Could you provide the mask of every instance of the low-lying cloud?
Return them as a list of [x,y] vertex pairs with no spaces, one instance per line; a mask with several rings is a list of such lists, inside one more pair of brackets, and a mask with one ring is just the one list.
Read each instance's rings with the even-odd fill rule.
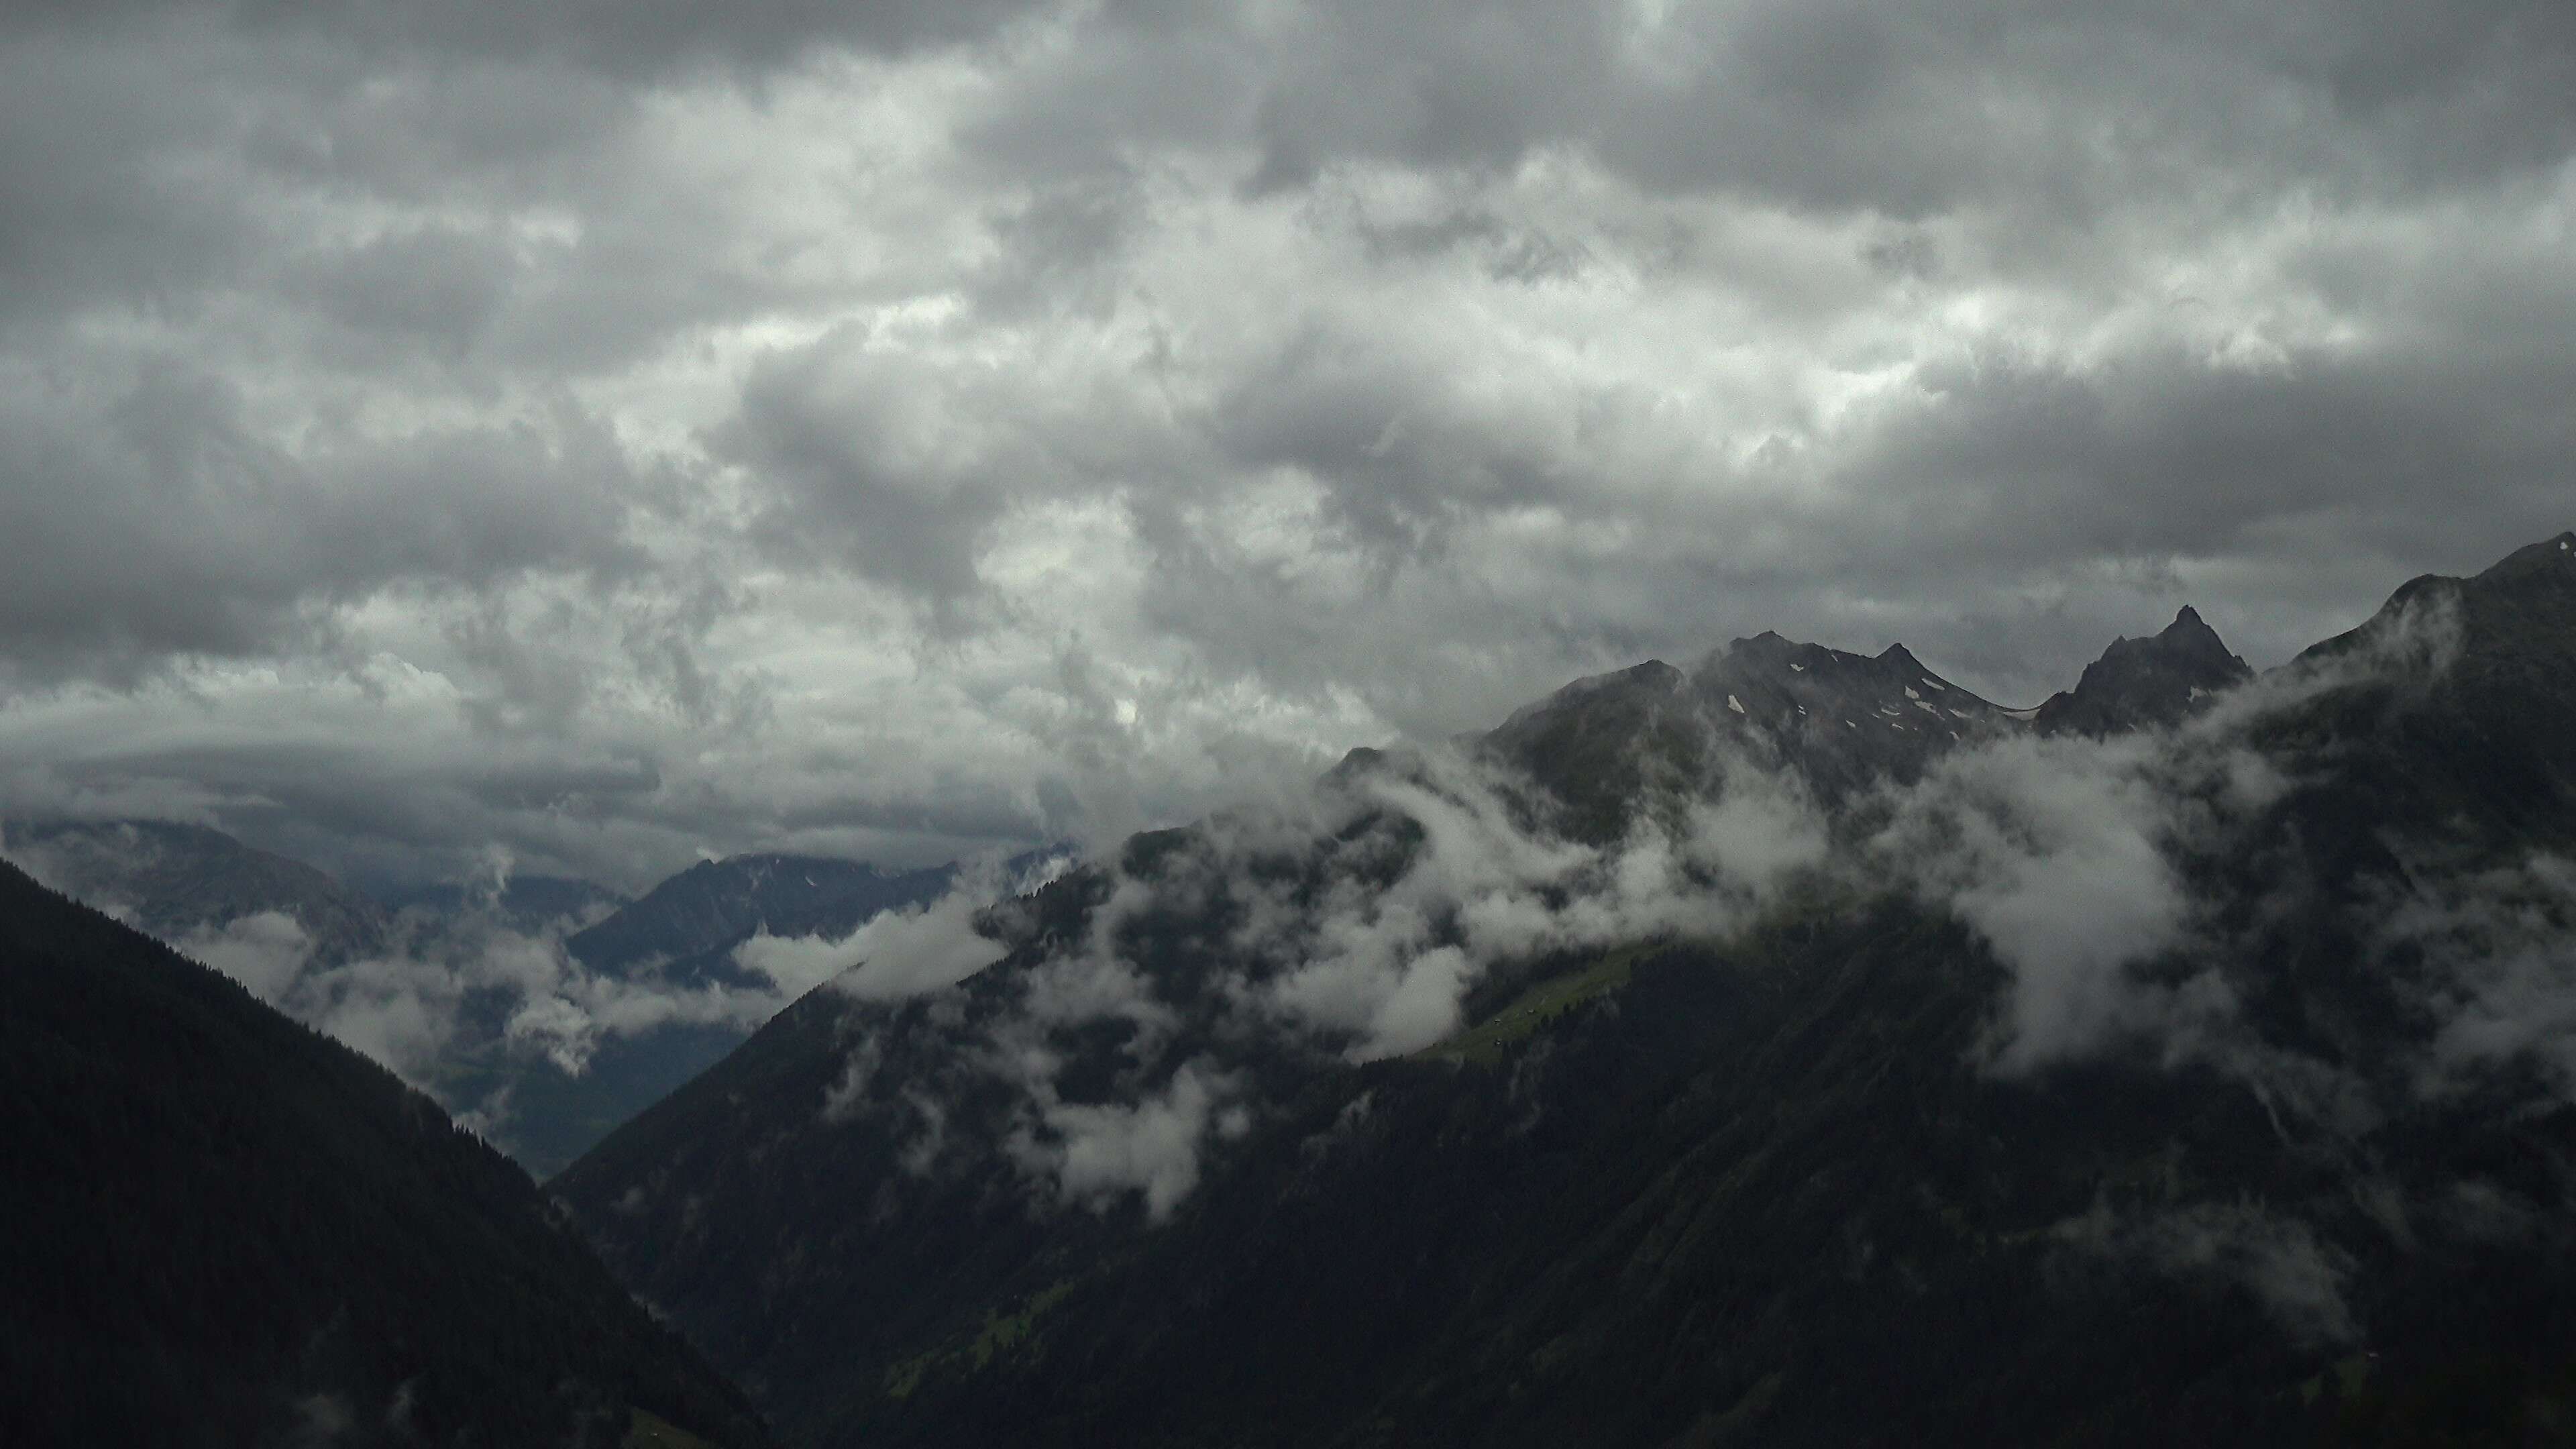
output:
[[[1159,1220],[1193,1188],[1228,1124],[1259,1116],[1263,1086],[1244,1064],[1281,1049],[1323,1066],[1414,1053],[1461,1030],[1467,994],[1498,973],[1644,941],[1730,938],[1799,886],[1810,899],[1856,901],[1896,890],[1964,923],[2007,973],[1977,1066],[2045,1090],[2047,1068],[2115,1055],[2153,1069],[2214,1071],[2251,1091],[2285,1139],[2345,1140],[2402,1107],[2372,1078],[2267,1038],[2248,1005],[2268,923],[2302,904],[2294,877],[2269,881],[2249,915],[2211,872],[2271,837],[2276,812],[2318,767],[2275,754],[2266,742],[2302,713],[2360,687],[2414,697],[2443,681],[2461,650],[2458,612],[2438,591],[2379,618],[2348,644],[2219,696],[2182,725],[2103,739],[2006,734],[1960,746],[1911,784],[1888,783],[1837,813],[1819,806],[1794,771],[1754,763],[1714,736],[1712,778],[1650,799],[1624,837],[1596,847],[1560,836],[1540,788],[1470,749],[1404,751],[1342,769],[1302,800],[1231,811],[1094,864],[1080,932],[1035,947],[970,997],[939,994],[999,945],[966,950],[958,922],[933,938],[961,948],[946,970],[854,969],[841,984],[877,1003],[932,993],[959,1045],[940,1070],[1009,1085],[1018,1103],[994,1148],[1055,1200],[1101,1208],[1132,1198]],[[2422,1092],[2453,1074],[2527,1061],[2576,1084],[2576,960],[2565,953],[2576,872],[2545,855],[2454,900],[2414,899],[2385,908],[2383,934],[2454,963],[2434,977]],[[2224,1270],[2321,1342],[2349,1335],[2333,1252],[2295,1217],[2123,1232],[2173,1271]],[[880,1038],[863,1034],[827,1115],[846,1122],[868,1099],[924,1090],[884,1079]],[[953,1149],[958,1124],[912,1105],[918,1131]],[[1106,1064],[1082,1033],[1101,1026],[1118,1045]],[[930,936],[936,910],[882,929]],[[1092,1096],[1067,1100],[1076,1073]]]
[[[993,1003],[947,1067],[1007,1084],[1019,1102],[1000,1144],[1020,1169],[1063,1200],[1103,1208],[1132,1193],[1159,1219],[1197,1182],[1207,1144],[1243,1129],[1261,1104],[1238,1066],[1242,1052],[1282,1050],[1318,1063],[1367,1061],[1419,1051],[1460,1029],[1464,996],[1496,970],[1635,941],[1721,935],[1751,919],[1791,880],[1826,860],[1827,826],[1794,778],[1741,767],[1717,796],[1642,814],[1630,834],[1603,848],[1563,838],[1544,825],[1529,783],[1460,749],[1413,751],[1335,778],[1306,799],[1220,813],[1138,855],[1095,862],[1086,880],[1097,896],[1076,936],[1036,950],[977,998]],[[836,981],[845,992],[881,1003],[940,990],[1004,949],[969,934],[967,919],[937,907],[872,923],[882,952]],[[846,1121],[873,1090],[895,1101],[879,1070],[885,1045],[871,1030],[852,1042],[848,1069],[825,1103],[828,1120]],[[1113,1100],[1066,1101],[1063,1082],[1101,1067],[1078,1043],[1097,1027],[1115,1027],[1120,1086]],[[1176,967],[1169,954],[1174,931],[1190,941]],[[1192,1043],[1212,1045],[1176,1064],[1168,1056]]]
[[2381,615],[2346,649],[2289,666],[2224,693],[2205,712],[2176,726],[2102,738],[2007,736],[1944,756],[1915,786],[1885,789],[1869,807],[1881,820],[1863,864],[1969,924],[2012,974],[2011,996],[1998,1020],[1991,1066],[2008,1076],[2122,1047],[2144,1046],[2169,1063],[2260,1055],[2234,1028],[2235,989],[2218,966],[2237,946],[2207,917],[2219,903],[2189,867],[2246,845],[2252,825],[2296,786],[2293,771],[2260,744],[2264,730],[2326,695],[2370,682],[2421,692],[2450,671],[2462,645],[2457,605],[2439,597]]
[[763,928],[735,949],[732,960],[744,970],[769,979],[782,996],[791,1000],[826,982],[860,1000],[899,1000],[955,984],[1003,957],[1004,948],[979,929],[979,917],[994,901],[1027,894],[1061,875],[1072,864],[1072,855],[1050,851],[1015,876],[990,856],[965,864],[950,890],[927,904],[881,911],[844,936],[777,937]]

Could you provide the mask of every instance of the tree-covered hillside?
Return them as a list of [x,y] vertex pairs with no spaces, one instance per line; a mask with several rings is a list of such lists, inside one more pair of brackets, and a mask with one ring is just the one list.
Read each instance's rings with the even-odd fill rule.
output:
[[254,1001],[239,985],[0,866],[0,1138],[11,1164],[0,1185],[0,1416],[17,1444],[620,1444],[642,1411],[730,1447],[764,1443],[767,1435],[738,1394],[607,1275],[515,1166],[376,1064]]

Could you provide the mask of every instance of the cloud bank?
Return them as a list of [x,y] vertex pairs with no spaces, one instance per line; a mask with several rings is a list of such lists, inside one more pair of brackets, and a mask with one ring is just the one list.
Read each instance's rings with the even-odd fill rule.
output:
[[2565,524],[2576,31],[2550,4],[2319,0],[2193,15],[2135,6],[1668,4],[995,4],[738,7],[719,25],[672,5],[267,6],[134,0],[14,7],[0,37],[0,806],[192,816],[364,882],[452,878],[495,841],[532,868],[638,887],[705,853],[799,848],[909,864],[1072,835],[1100,844],[1300,782],[1355,743],[1443,739],[1575,675],[1770,627],[1876,652],[1897,631],[1988,697],[2037,699],[2115,634],[2190,599],[2259,663],[2276,662],[2410,572],[2466,567]]

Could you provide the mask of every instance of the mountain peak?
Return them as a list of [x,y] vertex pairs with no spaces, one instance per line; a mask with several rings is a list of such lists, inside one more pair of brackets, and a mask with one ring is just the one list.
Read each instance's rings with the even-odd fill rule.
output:
[[2461,612],[2462,644],[2472,655],[2493,654],[2515,658],[2514,670],[2563,666],[2576,652],[2567,642],[2576,623],[2576,531],[2567,531],[2526,545],[2470,577],[2422,574],[2401,584],[2372,617],[2353,629],[2308,647],[2294,663],[2336,657],[2403,626],[2411,611],[2429,607],[2457,607]]
[[2501,583],[2536,577],[2576,577],[2576,531],[2569,531],[2523,546],[2475,576],[2479,581]]
[[2148,638],[2118,638],[2086,669],[2075,689],[2052,697],[2041,706],[2034,722],[2041,734],[2074,733],[2101,736],[2177,721],[2201,708],[2201,702],[2252,676],[2252,671],[2190,605],[2184,605],[2163,632]]

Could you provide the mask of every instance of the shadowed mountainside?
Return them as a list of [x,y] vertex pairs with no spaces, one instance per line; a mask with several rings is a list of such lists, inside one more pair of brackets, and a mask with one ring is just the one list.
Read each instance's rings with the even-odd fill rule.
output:
[[611,1280],[517,1168],[380,1067],[258,1003],[233,982],[0,866],[0,1134],[14,1161],[0,1188],[0,1359],[0,1417],[30,1443],[622,1443],[638,1409],[727,1445],[760,1445],[767,1437],[738,1394]]
[[[2474,579],[2411,582],[2369,624],[2253,681],[2195,619],[2113,650],[2041,721],[1970,698],[1896,648],[1874,659],[1766,638],[1738,642],[1688,673],[1653,663],[1563,690],[1447,762],[1403,751],[1357,753],[1324,782],[1311,817],[1213,820],[1147,837],[990,921],[1011,954],[953,990],[891,1003],[817,991],[705,1077],[606,1141],[554,1185],[607,1255],[735,1371],[797,1443],[1330,1444],[2523,1441],[2576,1412],[2576,1085],[2561,1068],[2576,989],[2576,535],[2528,548]],[[1456,1003],[1446,1043],[1421,1047],[1407,993],[1428,983]]]

